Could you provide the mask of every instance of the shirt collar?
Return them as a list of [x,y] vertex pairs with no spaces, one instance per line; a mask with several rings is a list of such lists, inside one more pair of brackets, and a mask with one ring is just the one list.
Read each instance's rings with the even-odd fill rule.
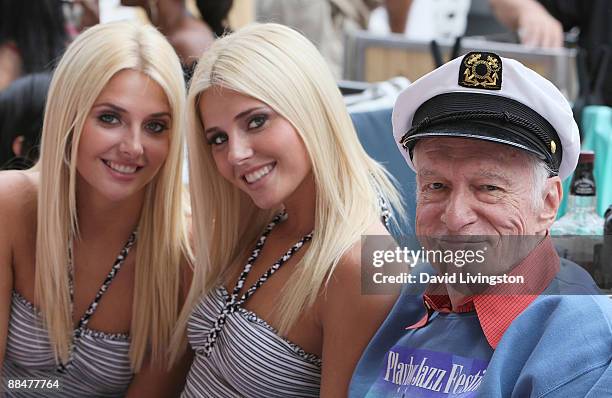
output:
[[456,308],[453,308],[445,285],[428,286],[423,298],[427,313],[416,323],[407,327],[407,329],[416,329],[426,326],[433,311],[445,313],[454,312],[458,313],[476,311],[479,321],[489,345],[495,349],[507,329],[517,316],[526,309],[529,304],[544,291],[558,272],[560,261],[550,237],[546,236],[530,254],[507,274],[517,276],[524,276],[525,283],[513,285],[509,294],[492,294],[490,287],[482,294],[474,295],[465,303]]

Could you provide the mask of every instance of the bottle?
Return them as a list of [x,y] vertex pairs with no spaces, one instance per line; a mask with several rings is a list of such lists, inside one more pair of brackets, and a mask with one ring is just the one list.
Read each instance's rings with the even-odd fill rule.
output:
[[598,266],[601,276],[601,280],[600,287],[608,290],[612,289],[612,205],[610,205],[604,215],[605,222],[604,223],[604,234],[603,243],[597,257],[599,262]]
[[567,209],[567,213],[553,224],[550,231],[552,236],[564,236],[555,240],[555,244],[561,257],[569,259],[582,266],[592,273],[593,269],[594,246],[603,240],[603,227],[604,221],[596,212],[596,186],[593,171],[595,156],[594,151],[581,151],[578,164],[573,176],[570,186],[570,192]]
[[612,203],[605,212],[604,215],[605,220],[604,225],[604,235],[607,236],[612,236]]

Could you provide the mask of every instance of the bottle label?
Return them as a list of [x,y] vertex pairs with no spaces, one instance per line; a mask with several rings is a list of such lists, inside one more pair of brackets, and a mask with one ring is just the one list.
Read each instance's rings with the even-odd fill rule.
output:
[[574,181],[571,188],[571,194],[578,196],[595,196],[596,192],[595,188],[595,184],[593,180],[588,178],[581,178]]

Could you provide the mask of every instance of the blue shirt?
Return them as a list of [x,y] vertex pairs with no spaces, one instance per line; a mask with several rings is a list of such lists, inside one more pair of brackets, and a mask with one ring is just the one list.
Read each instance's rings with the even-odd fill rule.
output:
[[349,391],[349,397],[459,397],[463,398],[472,397],[547,397],[612,397],[612,302],[605,296],[600,296],[590,276],[576,264],[562,260],[559,271],[542,295],[538,297],[513,321],[494,350],[489,346],[475,313],[449,314],[434,313],[425,327],[406,331],[407,326],[416,323],[425,315],[422,296],[425,286],[406,285],[387,318],[364,352],[354,372]]

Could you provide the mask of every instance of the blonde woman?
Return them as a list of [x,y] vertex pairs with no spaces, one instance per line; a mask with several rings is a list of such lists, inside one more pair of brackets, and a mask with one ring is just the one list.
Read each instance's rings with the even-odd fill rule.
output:
[[399,208],[398,196],[382,167],[366,155],[359,142],[336,85],[320,54],[308,40],[289,28],[275,24],[253,25],[216,41],[198,63],[188,96],[188,132],[194,235],[197,264],[192,287],[182,319],[187,321],[187,338],[196,355],[187,379],[183,397],[276,397],[346,397],[348,383],[358,358],[394,300],[391,296],[362,296],[360,274],[360,237],[364,234],[387,234],[381,220],[381,196]]
[[[125,23],[117,23],[92,27],[72,43],[58,65],[51,83],[45,113],[40,161],[29,171],[0,173],[0,366],[6,393],[66,397],[102,396],[107,397],[169,397],[180,387],[180,368],[168,373],[158,370],[165,366],[168,343],[181,306],[182,273],[188,254],[181,202],[182,114],[185,92],[179,60],[163,36],[153,28]],[[39,386],[18,384],[17,379],[46,380],[44,393]]]

